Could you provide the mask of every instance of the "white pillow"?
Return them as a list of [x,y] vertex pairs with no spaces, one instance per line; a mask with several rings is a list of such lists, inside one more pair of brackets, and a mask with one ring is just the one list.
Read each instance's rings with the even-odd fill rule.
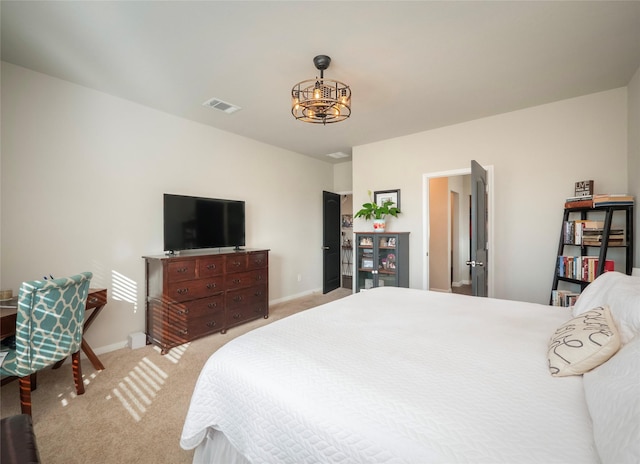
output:
[[557,329],[549,341],[548,352],[548,365],[552,376],[559,376],[580,375],[602,364],[617,352],[621,346],[620,337],[608,307],[604,306],[592,309],[570,320]]
[[596,307],[608,305],[620,332],[623,343],[628,343],[634,337],[640,334],[640,276],[627,276],[619,272],[605,272],[587,286],[578,298],[573,308],[573,315],[577,316]]
[[586,401],[592,420],[595,443],[603,464],[636,464],[640,462],[640,337],[637,337],[628,344],[622,347],[619,352],[608,361],[583,376],[583,381]]

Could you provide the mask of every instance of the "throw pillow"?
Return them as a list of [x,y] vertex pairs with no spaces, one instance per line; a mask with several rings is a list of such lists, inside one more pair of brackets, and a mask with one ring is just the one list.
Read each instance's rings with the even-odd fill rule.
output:
[[549,342],[548,353],[548,362],[550,371],[553,376],[560,376],[579,375],[587,372],[605,362],[618,351],[621,345],[620,337],[608,306],[603,306],[588,311],[570,320],[557,329]]
[[626,275],[619,272],[606,272],[587,286],[578,298],[573,309],[573,315],[577,316],[598,306],[608,305],[621,336],[622,343],[629,343],[635,336],[640,335],[640,277]]

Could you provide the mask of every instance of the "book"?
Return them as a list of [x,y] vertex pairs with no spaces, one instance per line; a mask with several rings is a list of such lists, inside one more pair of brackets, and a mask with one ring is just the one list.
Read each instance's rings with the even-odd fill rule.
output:
[[565,201],[567,202],[571,202],[576,201],[593,199],[593,196],[591,195],[580,195],[582,196],[577,196],[567,197]]
[[593,207],[596,208],[601,208],[611,206],[630,206],[634,205],[634,201],[606,201],[608,202],[603,202],[595,203],[594,201]]
[[625,194],[598,194],[593,196],[593,200],[594,206],[606,203],[613,203],[617,204],[622,203],[626,203],[630,202],[632,205],[635,198],[631,195]]
[[592,208],[593,206],[593,200],[589,199],[585,200],[580,200],[566,201],[564,207],[567,208]]

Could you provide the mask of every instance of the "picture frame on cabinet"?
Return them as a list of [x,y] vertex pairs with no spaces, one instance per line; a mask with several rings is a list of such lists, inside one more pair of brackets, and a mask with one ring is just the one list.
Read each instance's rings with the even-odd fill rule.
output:
[[369,258],[363,258],[361,262],[362,264],[361,268],[362,267],[364,269],[373,269],[373,259]]
[[400,189],[393,189],[395,190],[374,191],[374,203],[378,205],[378,206],[382,206],[386,201],[393,201],[394,205],[398,210],[398,212],[401,212],[400,205]]

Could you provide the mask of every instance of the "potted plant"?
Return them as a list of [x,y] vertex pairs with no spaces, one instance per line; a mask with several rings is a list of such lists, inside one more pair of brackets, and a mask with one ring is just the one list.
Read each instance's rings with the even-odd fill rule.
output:
[[374,232],[385,232],[386,216],[392,216],[397,217],[400,212],[393,201],[389,200],[383,201],[381,205],[379,205],[373,201],[371,191],[368,191],[370,201],[363,204],[361,209],[354,214],[354,218],[362,217],[367,220],[373,220]]

